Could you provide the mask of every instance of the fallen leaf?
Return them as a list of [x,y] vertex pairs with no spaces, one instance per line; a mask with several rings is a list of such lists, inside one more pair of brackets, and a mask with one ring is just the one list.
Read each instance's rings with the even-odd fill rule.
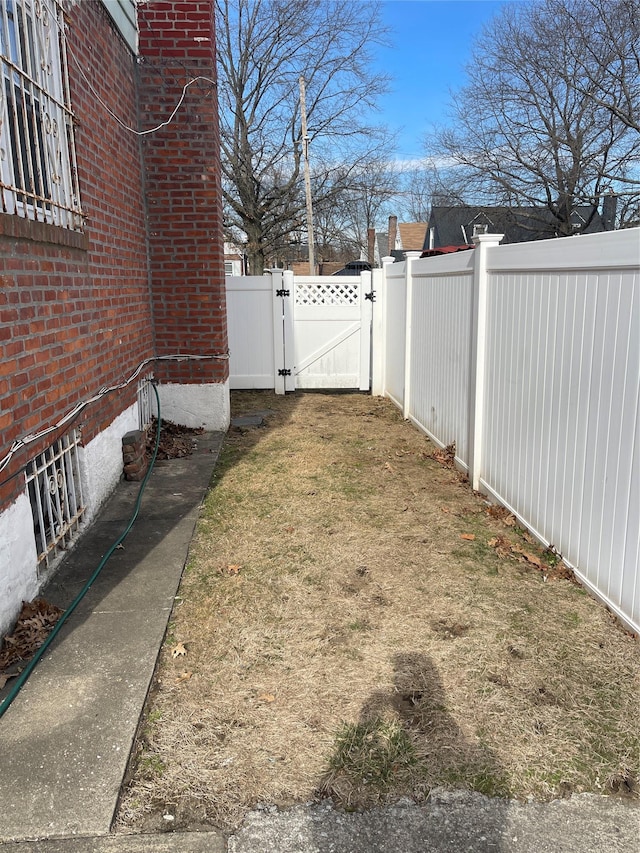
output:
[[176,680],[176,682],[179,683],[189,680],[192,676],[192,672],[190,671],[184,671]]
[[227,565],[227,570],[228,574],[233,575],[237,575],[240,571],[242,567],[241,565],[235,564],[231,564]]
[[258,700],[270,703],[275,701],[275,697],[273,694],[265,693],[258,696]]
[[497,537],[491,538],[493,539],[488,540],[487,544],[491,547],[495,547],[497,546],[499,541]]
[[443,506],[442,508],[441,506],[441,511],[444,513],[450,513],[450,509],[447,507]]
[[0,671],[4,670],[31,658],[42,645],[63,611],[42,599],[37,599],[29,603],[24,602],[12,634],[0,638]]
[[461,535],[462,540],[473,541],[476,539],[475,534],[466,533]]
[[527,552],[523,552],[524,558],[530,563],[538,567],[542,566],[541,560],[535,555],[531,554]]
[[183,643],[179,642],[171,651],[171,654],[174,659],[180,656],[184,656],[188,653]]
[[394,469],[393,468],[389,463],[390,462],[385,462],[384,468],[389,471],[389,472],[394,473]]
[[293,526],[289,526],[285,528],[285,532],[291,533],[295,531],[295,529]]
[[432,457],[442,465],[449,468],[453,467],[455,463],[455,458],[456,448],[455,442],[443,448],[438,448],[433,452]]
[[504,517],[503,522],[506,526],[511,527],[515,526],[517,521],[514,515],[510,514],[505,518]]

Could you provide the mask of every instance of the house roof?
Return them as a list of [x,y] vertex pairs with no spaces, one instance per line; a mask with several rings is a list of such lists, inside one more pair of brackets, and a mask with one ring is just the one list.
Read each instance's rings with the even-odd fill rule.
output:
[[420,250],[423,248],[428,227],[428,223],[424,222],[410,222],[408,223],[398,223],[398,232],[401,244],[399,248],[405,251]]
[[382,257],[388,256],[388,232],[384,231],[384,232],[376,232],[375,253],[375,258],[376,265],[380,265]]
[[453,245],[443,246],[436,248],[423,250],[423,251],[420,257],[422,258],[435,256],[469,250],[475,248],[475,245],[471,244],[465,244],[456,246]]
[[[433,247],[468,245],[474,233],[474,226],[485,226],[490,233],[504,233],[503,244],[532,241],[556,236],[553,217],[550,211],[540,208],[528,207],[436,206],[432,208],[429,223],[429,229],[433,229]],[[579,206],[573,213],[572,219],[578,227],[592,218],[584,233],[593,233],[603,231],[604,227],[600,214],[590,206]],[[429,231],[427,231],[422,249],[429,250]]]

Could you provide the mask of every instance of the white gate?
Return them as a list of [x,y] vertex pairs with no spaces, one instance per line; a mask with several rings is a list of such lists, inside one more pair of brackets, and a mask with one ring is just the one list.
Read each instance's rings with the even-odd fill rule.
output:
[[317,389],[349,389],[370,390],[372,292],[369,272],[356,276],[330,277],[294,277],[291,272],[275,270],[258,277],[226,277],[231,389],[274,388],[278,394],[298,388]]

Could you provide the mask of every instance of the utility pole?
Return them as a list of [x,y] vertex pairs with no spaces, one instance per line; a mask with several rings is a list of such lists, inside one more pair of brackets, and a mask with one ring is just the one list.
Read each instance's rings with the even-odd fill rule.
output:
[[307,132],[307,124],[305,90],[305,81],[302,75],[299,79],[302,134],[306,199],[309,269],[310,276],[315,274],[315,262],[313,222],[312,201],[309,162],[309,138]]

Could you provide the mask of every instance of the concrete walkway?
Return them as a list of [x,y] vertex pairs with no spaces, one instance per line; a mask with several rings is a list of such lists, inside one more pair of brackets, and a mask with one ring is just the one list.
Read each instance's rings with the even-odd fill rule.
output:
[[[637,803],[587,794],[544,805],[492,800],[476,794],[436,792],[424,807],[407,802],[361,814],[335,812],[330,803],[307,804],[282,812],[268,805],[249,814],[242,828],[229,838],[217,831],[139,836],[109,835],[129,755],[168,621],[201,502],[210,479],[222,437],[200,436],[193,456],[158,463],[150,479],[136,525],[56,639],[0,723],[0,849],[5,853],[277,853],[479,853],[490,850],[517,853],[637,853],[640,849],[640,817]],[[69,604],[128,522],[139,486],[122,482],[96,522],[69,555],[44,596],[61,607]]]
[[[139,517],[120,549],[116,551],[0,721],[0,840],[105,835],[109,833],[129,755],[183,569],[201,501],[207,489],[223,436],[201,435],[193,455],[156,464],[145,491]],[[121,482],[96,521],[70,553],[43,595],[49,601],[65,608],[72,601],[131,517],[140,484]]]

